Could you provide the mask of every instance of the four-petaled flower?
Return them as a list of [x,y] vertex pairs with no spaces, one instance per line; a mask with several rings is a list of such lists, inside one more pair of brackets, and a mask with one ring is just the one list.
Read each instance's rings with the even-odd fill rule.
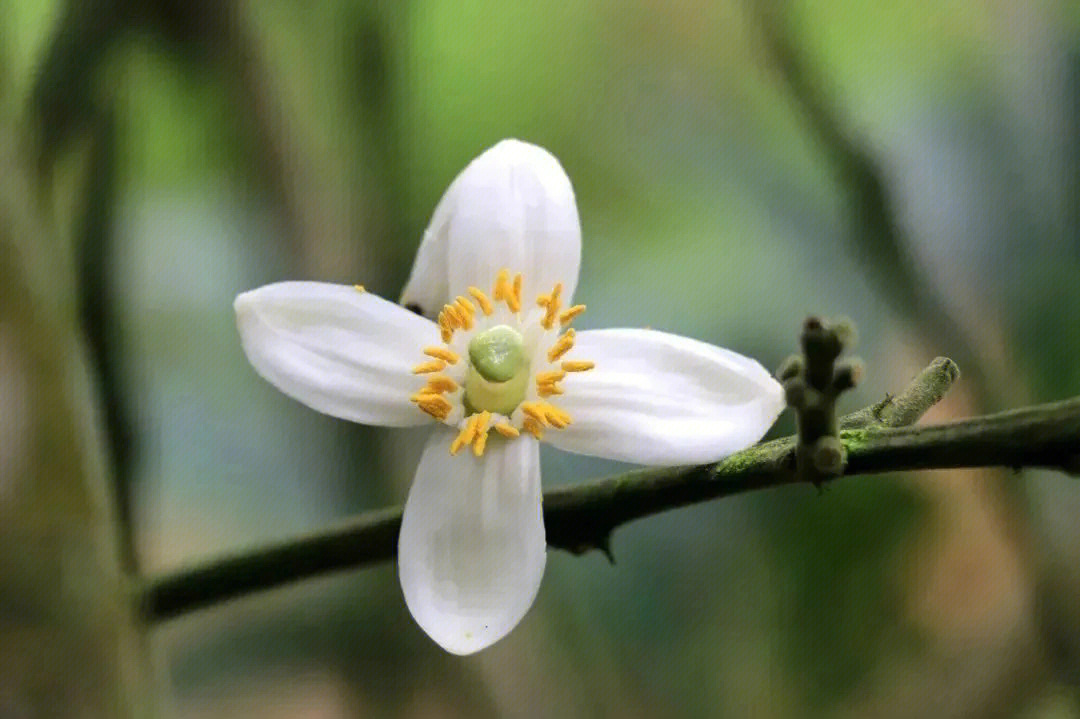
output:
[[311,282],[275,283],[237,296],[235,307],[243,347],[255,370],[280,390],[317,411],[361,423],[391,427],[437,423],[425,447],[404,510],[398,549],[399,575],[408,608],[422,629],[449,652],[473,653],[500,639],[518,623],[535,599],[546,560],[538,441],[570,451],[641,464],[672,465],[711,462],[754,443],[767,431],[785,404],[780,385],[754,360],[695,340],[645,329],[575,330],[569,325],[586,308],[571,303],[580,264],[580,227],[571,183],[555,157],[539,147],[507,139],[479,156],[455,179],[434,212],[401,302],[410,310],[354,287]]

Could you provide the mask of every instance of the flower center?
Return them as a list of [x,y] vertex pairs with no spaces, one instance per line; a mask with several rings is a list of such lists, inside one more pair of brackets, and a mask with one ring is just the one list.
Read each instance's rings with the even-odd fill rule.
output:
[[509,415],[525,400],[529,378],[529,364],[523,338],[519,332],[505,325],[497,325],[478,334],[469,342],[468,351],[470,366],[465,381],[465,390],[463,400],[467,414],[485,411]]
[[421,411],[446,424],[459,428],[459,433],[449,448],[452,455],[469,445],[478,457],[483,454],[491,429],[510,440],[527,431],[539,439],[547,428],[564,429],[573,419],[547,399],[564,393],[560,383],[571,373],[592,370],[593,362],[563,359],[574,346],[574,331],[568,324],[585,310],[584,304],[562,309],[560,283],[549,294],[538,296],[535,308],[522,309],[522,276],[518,273],[511,282],[507,269],[497,275],[491,298],[476,286],[468,289],[469,297],[459,296],[437,316],[443,345],[423,349],[429,360],[413,367],[413,373],[427,375],[425,384],[411,399]]

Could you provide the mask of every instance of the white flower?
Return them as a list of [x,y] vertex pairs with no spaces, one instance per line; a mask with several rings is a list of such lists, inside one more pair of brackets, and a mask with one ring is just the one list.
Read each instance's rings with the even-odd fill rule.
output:
[[398,549],[400,579],[408,608],[424,631],[451,653],[470,654],[496,642],[517,624],[534,601],[546,561],[539,460],[540,439],[566,450],[642,464],[671,465],[711,462],[752,444],[766,432],[784,406],[781,386],[755,360],[691,339],[643,329],[575,330],[569,326],[585,307],[571,303],[580,261],[580,228],[571,184],[556,159],[541,148],[508,139],[479,156],[454,181],[436,209],[402,301],[433,320],[354,287],[311,282],[276,283],[240,295],[234,303],[243,347],[255,370],[282,391],[318,411],[357,422],[388,426],[437,425],[427,442],[405,506]]

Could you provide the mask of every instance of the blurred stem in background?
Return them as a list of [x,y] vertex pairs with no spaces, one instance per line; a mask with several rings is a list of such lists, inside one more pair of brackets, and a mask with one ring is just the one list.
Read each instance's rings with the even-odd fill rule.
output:
[[64,716],[115,717],[147,715],[151,706],[150,668],[140,622],[132,610],[105,455],[97,425],[99,413],[83,347],[70,260],[58,235],[42,221],[27,158],[19,153],[25,140],[6,119],[0,121],[0,164],[5,168],[0,186],[0,407],[4,407],[0,441],[0,656],[0,714],[7,716]]
[[872,275],[872,283],[888,301],[895,313],[934,351],[949,354],[965,370],[965,378],[977,398],[975,410],[982,405],[995,387],[989,381],[983,359],[976,353],[968,335],[943,304],[932,286],[922,279],[913,259],[910,240],[904,236],[886,180],[877,161],[862,147],[845,126],[824,80],[797,46],[787,18],[788,0],[750,0],[753,16],[759,28],[767,60],[772,64],[795,108],[818,143],[825,159],[832,167],[849,213],[849,243],[860,264]]

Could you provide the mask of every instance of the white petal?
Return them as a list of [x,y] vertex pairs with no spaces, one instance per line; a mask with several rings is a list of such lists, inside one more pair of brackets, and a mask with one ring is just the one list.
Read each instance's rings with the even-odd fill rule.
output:
[[457,176],[437,206],[418,253],[413,270],[402,296],[402,304],[416,304],[428,317],[434,317],[444,304],[474,285],[488,292],[500,269],[523,273],[523,293],[529,306],[537,294],[549,292],[557,281],[564,285],[564,298],[571,298],[576,285],[580,263],[581,243],[580,225],[571,182],[556,158],[541,147],[515,140],[504,140],[477,157]]
[[478,459],[467,448],[455,457],[447,452],[455,433],[447,427],[437,427],[427,443],[405,506],[398,546],[399,575],[408,609],[421,628],[448,652],[465,655],[487,647],[508,633],[523,617],[536,597],[546,560],[546,545],[542,514],[538,442],[529,436],[507,441],[492,432],[485,454]]
[[708,463],[751,445],[763,436],[786,405],[780,384],[756,361],[727,350],[684,337],[650,330],[615,329],[579,332],[570,359],[594,360],[597,366],[591,371],[569,374],[563,382],[565,394],[553,399],[572,416],[572,424],[564,430],[546,432],[545,439],[565,450],[641,464],[672,465]]
[[257,372],[281,391],[320,412],[362,423],[389,426],[411,426],[431,420],[408,400],[424,382],[410,371],[413,366],[425,360],[422,348],[440,343],[437,325],[391,302],[349,286],[312,282],[285,282],[265,286],[239,295],[234,303],[243,349]]

